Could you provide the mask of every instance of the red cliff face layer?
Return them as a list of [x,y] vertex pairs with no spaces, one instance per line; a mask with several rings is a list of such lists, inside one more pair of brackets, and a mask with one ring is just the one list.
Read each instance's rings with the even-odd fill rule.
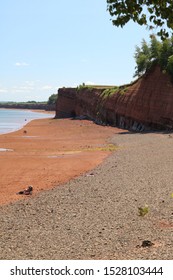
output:
[[77,99],[76,98],[76,88],[60,88],[58,92],[58,99],[56,103],[56,117],[59,118],[66,118],[70,117],[75,116],[75,111]]
[[103,96],[104,89],[92,88],[83,88],[79,90],[75,89],[59,89],[56,112],[56,117],[67,117],[84,115],[100,123],[107,123],[124,128],[138,130],[143,130],[146,128],[157,128],[161,129],[168,128],[173,128],[173,85],[168,74],[163,74],[158,66],[152,69],[148,74],[146,74],[135,83],[127,87],[125,92],[120,89],[119,91],[115,90],[115,93],[108,96]]

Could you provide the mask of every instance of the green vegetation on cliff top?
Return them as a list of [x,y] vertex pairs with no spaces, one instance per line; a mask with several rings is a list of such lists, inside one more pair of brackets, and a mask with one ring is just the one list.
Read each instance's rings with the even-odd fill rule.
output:
[[[148,44],[143,38],[141,45],[141,47],[136,46],[135,54],[134,56],[136,63],[135,72],[134,77],[140,77],[151,69],[151,67],[155,65],[159,65],[163,73],[168,73],[171,77],[173,81],[173,36],[160,42],[153,34],[150,38],[150,42]],[[96,89],[103,89],[103,91],[101,96],[104,100],[105,99],[113,95],[114,94],[121,94],[121,95],[125,94],[128,89],[129,86],[135,82],[134,80],[132,83],[120,86],[93,85],[87,85],[83,84],[78,86],[77,89],[79,91],[84,88],[89,90]]]
[[164,74],[164,72],[167,72],[172,78],[173,76],[173,36],[161,42],[157,40],[156,36],[152,35],[150,38],[150,42],[149,44],[143,39],[141,44],[141,48],[137,46],[136,49],[134,57],[135,57],[136,63],[136,70],[134,76],[138,76],[138,77],[142,75],[149,70],[152,66],[156,64],[159,65]]

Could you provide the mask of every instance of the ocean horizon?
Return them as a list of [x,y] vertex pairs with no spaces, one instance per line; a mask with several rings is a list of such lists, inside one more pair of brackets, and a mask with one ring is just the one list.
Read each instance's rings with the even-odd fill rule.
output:
[[32,120],[37,119],[41,119],[55,116],[55,114],[49,114],[40,112],[36,112],[29,110],[11,109],[0,109],[0,134],[4,134],[12,132],[20,129],[26,125],[26,124]]

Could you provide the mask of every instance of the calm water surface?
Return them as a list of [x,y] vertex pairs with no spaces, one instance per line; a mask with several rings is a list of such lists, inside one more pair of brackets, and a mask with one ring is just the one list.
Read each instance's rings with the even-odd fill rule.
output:
[[54,113],[50,114],[44,113],[34,112],[27,110],[22,110],[4,109],[0,109],[0,134],[8,133],[14,131],[21,129],[27,123],[32,120],[36,119],[49,118],[49,117],[52,118],[56,115]]

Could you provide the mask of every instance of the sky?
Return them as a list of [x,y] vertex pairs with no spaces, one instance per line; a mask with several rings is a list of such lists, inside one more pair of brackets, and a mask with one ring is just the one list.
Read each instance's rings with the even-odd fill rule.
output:
[[107,9],[107,5],[106,0],[9,0],[4,1],[0,0],[0,36],[1,40],[0,47],[0,101],[47,101],[51,94],[57,93],[58,88],[63,87],[75,87],[83,83],[87,84],[112,85],[120,85],[133,81],[133,77],[135,70],[135,64],[134,55],[136,46],[140,46],[143,38],[149,42],[149,31],[144,27],[139,26],[131,21],[123,28],[112,26],[111,17]]

